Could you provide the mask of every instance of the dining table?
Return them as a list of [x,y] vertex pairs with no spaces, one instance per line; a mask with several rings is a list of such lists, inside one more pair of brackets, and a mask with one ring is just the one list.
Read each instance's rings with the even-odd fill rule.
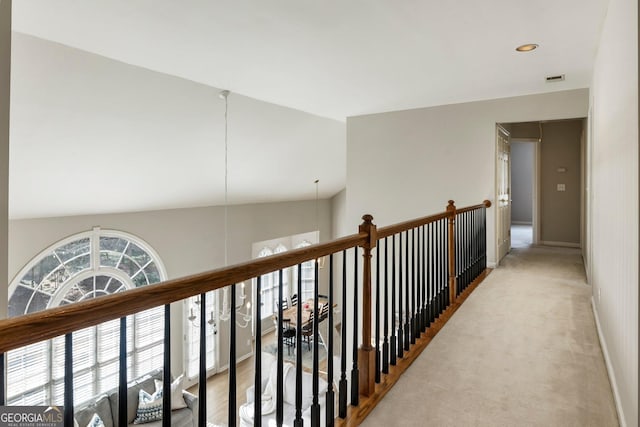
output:
[[[308,324],[311,318],[311,314],[314,308],[314,304],[313,299],[308,299],[284,310],[283,311],[283,320],[288,320],[290,327],[294,328],[297,326],[298,314],[298,307],[302,307],[302,313],[301,311],[302,319],[302,327]],[[319,298],[318,301],[320,305],[328,303],[328,300],[323,298]]]

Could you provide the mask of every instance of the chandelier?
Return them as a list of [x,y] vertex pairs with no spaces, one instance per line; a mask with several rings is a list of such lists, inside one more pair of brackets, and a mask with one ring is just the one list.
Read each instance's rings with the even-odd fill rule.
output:
[[[247,294],[245,290],[245,283],[242,282],[231,286],[240,286],[240,291],[235,301],[230,303],[230,286],[227,286],[218,292],[222,291],[222,306],[220,311],[216,310],[215,305],[213,310],[210,311],[210,317],[207,322],[214,330],[215,335],[217,332],[217,324],[216,320],[228,321],[231,317],[231,309],[236,311],[235,321],[238,326],[245,328],[249,325],[252,319],[251,308],[251,302],[247,300]],[[224,125],[224,230],[224,266],[228,266],[228,174],[228,96],[230,92],[227,89],[220,92],[219,97],[225,101]],[[199,325],[198,318],[200,310],[192,308],[187,319],[196,325]],[[197,306],[201,303],[198,297],[194,302]]]

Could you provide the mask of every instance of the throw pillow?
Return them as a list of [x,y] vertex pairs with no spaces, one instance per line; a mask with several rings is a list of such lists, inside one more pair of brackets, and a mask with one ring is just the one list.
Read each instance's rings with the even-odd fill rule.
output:
[[[184,399],[182,391],[183,389],[182,385],[184,377],[184,374],[182,374],[171,383],[171,409],[174,410],[185,408],[188,407]],[[155,379],[156,394],[163,389],[163,381]]]
[[87,427],[105,427],[105,425],[102,420],[98,414],[94,413],[90,421],[87,425]]
[[136,413],[136,417],[134,420],[134,424],[142,424],[163,419],[162,418],[162,405],[163,401],[162,396],[162,388],[151,395],[144,390],[139,390],[139,398],[138,407]]

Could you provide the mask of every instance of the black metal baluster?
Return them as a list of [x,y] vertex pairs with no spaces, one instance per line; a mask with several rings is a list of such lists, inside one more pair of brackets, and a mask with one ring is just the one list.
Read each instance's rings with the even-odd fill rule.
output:
[[[303,349],[301,332],[302,326],[302,264],[298,264],[297,285],[298,304],[296,328],[296,367],[296,385],[295,408],[295,412],[294,427],[303,427],[302,410],[302,347]],[[261,398],[257,397],[257,402],[259,402]]]
[[405,233],[405,250],[404,254],[405,266],[404,272],[405,282],[405,314],[406,318],[405,321],[404,344],[404,350],[408,352],[410,348],[410,344],[412,333],[411,327],[412,321],[411,315],[410,300],[411,279],[409,267],[410,265],[409,240],[409,234],[407,230]]
[[443,237],[442,242],[443,248],[442,250],[445,255],[443,258],[442,272],[443,280],[443,296],[442,301],[441,314],[446,309],[449,304],[449,295],[450,293],[448,275],[448,238],[449,240],[447,221],[443,219],[442,223],[442,233]]
[[422,282],[421,279],[421,265],[420,261],[421,249],[421,228],[416,228],[415,266],[416,288],[416,339],[419,338],[423,330],[423,325],[421,301]]
[[64,369],[65,373],[64,382],[64,426],[74,426],[74,394],[73,383],[74,379],[73,366],[73,342],[72,333],[67,333],[65,336],[65,354]]
[[412,276],[412,326],[413,330],[412,331],[411,344],[415,344],[416,340],[420,335],[418,319],[418,308],[417,301],[419,289],[417,284],[416,257],[416,228],[412,228],[412,241],[411,246],[412,256],[411,260],[412,268],[411,266]]
[[482,271],[481,266],[481,237],[480,233],[481,229],[481,225],[480,221],[483,207],[476,212],[475,219],[476,235],[475,239],[476,243],[476,272],[475,276],[478,277]]
[[486,231],[486,210],[487,209],[483,208],[482,213],[482,219],[483,223],[482,228],[482,242],[483,262],[482,267],[483,265],[483,270],[486,269],[487,263],[487,257],[486,252],[487,248]]
[[465,213],[465,233],[464,231],[465,239],[464,245],[465,255],[465,278],[464,283],[466,288],[470,282],[471,268],[471,238],[470,217],[471,211]]
[[476,237],[475,218],[477,210],[470,211],[470,235],[471,239],[470,244],[470,276],[472,280],[475,279],[476,269],[477,266],[476,261]]
[[388,323],[389,317],[388,283],[388,240],[385,236],[384,243],[385,248],[384,253],[384,327],[384,338],[382,354],[382,373],[389,374],[389,339],[388,341],[389,325]]
[[443,284],[443,278],[446,278],[446,264],[444,264],[444,258],[447,253],[445,250],[444,242],[446,241],[446,235],[442,234],[444,229],[446,232],[446,221],[438,221],[438,231],[437,240],[439,247],[439,251],[442,255],[440,258],[440,263],[438,266],[438,272],[439,276],[438,279],[437,310],[436,310],[438,318],[442,312],[443,304],[443,287],[447,285],[445,280]]
[[392,283],[391,294],[391,334],[389,354],[390,356],[390,365],[396,365],[397,350],[396,349],[397,342],[396,331],[396,261],[396,245],[395,243],[396,239],[394,234],[392,237],[392,272],[391,279]]
[[[255,338],[254,361],[254,412],[254,426],[260,427],[262,420],[261,400],[262,392],[261,353],[261,281],[262,277],[258,276],[256,280],[255,307]],[[231,312],[235,312],[235,300],[232,299]]]
[[428,327],[428,318],[427,303],[428,299],[427,294],[427,261],[426,263],[427,255],[426,232],[427,226],[423,225],[421,229],[422,235],[422,255],[420,259],[422,278],[421,276],[422,294],[421,306],[422,310],[422,331],[425,332]]
[[[230,294],[231,306],[229,324],[230,329],[229,348],[229,367],[228,386],[229,390],[228,411],[228,425],[235,427],[237,418],[237,366],[236,368],[237,357],[236,314],[235,304],[236,298],[236,283],[230,286],[231,296]],[[206,419],[206,410],[203,415]],[[207,425],[206,423],[198,425]],[[255,352],[253,357],[256,357]]]
[[454,258],[455,272],[456,282],[455,280],[456,288],[456,294],[458,294],[461,283],[461,269],[462,258],[460,254],[461,253],[462,245],[461,246],[462,236],[461,231],[462,223],[460,219],[459,221],[460,214],[455,214],[454,237],[455,243]]
[[456,223],[458,226],[456,230],[456,239],[459,243],[456,243],[456,248],[458,253],[457,258],[459,261],[459,269],[458,274],[459,278],[456,282],[456,285],[459,281],[458,288],[456,295],[460,294],[464,288],[465,274],[466,269],[465,250],[465,214],[464,212],[458,216],[457,214]]
[[475,246],[476,242],[475,237],[475,210],[469,212],[469,235],[470,239],[469,246],[469,261],[470,265],[469,269],[470,283],[475,277],[475,270],[476,266],[475,253]]
[[375,382],[380,383],[381,378],[380,374],[381,368],[380,339],[380,245],[378,241],[376,249],[376,291],[375,322]]
[[329,296],[328,331],[328,360],[327,381],[328,383],[326,395],[326,427],[334,427],[335,411],[334,405],[335,399],[335,394],[333,385],[334,381],[334,313],[334,280],[333,276],[334,272],[333,262],[334,258],[332,253],[329,256]]
[[346,367],[346,360],[347,332],[346,327],[347,323],[346,302],[347,288],[346,265],[346,251],[342,251],[342,314],[341,325],[341,374],[339,382],[339,417],[345,419],[347,414],[347,390]]
[[358,357],[358,258],[357,256],[358,248],[354,246],[354,293],[353,336],[352,360],[351,383],[351,405],[356,407],[359,403],[359,380]]
[[6,391],[5,387],[6,381],[6,375],[5,353],[0,353],[0,406],[6,405]]
[[284,418],[283,409],[284,411],[283,400],[283,372],[284,368],[283,351],[283,338],[282,334],[283,330],[283,309],[282,305],[283,299],[283,288],[284,284],[283,271],[281,268],[279,272],[278,301],[277,308],[278,309],[277,320],[277,377],[276,391],[277,395],[276,400],[276,424],[278,427],[282,426]]
[[402,253],[402,233],[397,234],[399,238],[398,253],[398,333],[397,331],[398,339],[397,354],[398,358],[403,358],[404,346],[404,331],[403,300],[403,292]]
[[476,271],[474,277],[478,277],[482,271],[480,268],[480,257],[482,256],[480,250],[480,217],[482,214],[482,207],[476,211],[474,216],[475,220],[475,238],[476,246],[475,244],[476,252],[475,258],[476,260]]
[[127,417],[128,413],[127,384],[128,380],[127,369],[127,318],[123,316],[120,320],[119,343],[119,377],[118,400],[118,425],[127,425],[128,423]]
[[472,280],[473,268],[473,230],[472,226],[473,222],[473,212],[470,210],[467,214],[467,234],[468,240],[466,245],[467,251],[467,280],[466,287],[470,284]]
[[[206,363],[206,293],[202,293],[200,296],[200,331],[199,366],[199,397],[198,401],[199,403],[198,426],[207,426],[206,417],[206,412],[207,408],[206,399],[207,394],[206,383],[207,376]],[[232,333],[232,340],[234,336]],[[232,359],[230,359],[231,364]]]
[[434,306],[435,296],[436,270],[435,245],[435,232],[436,222],[429,223],[429,243],[430,241],[429,250],[430,267],[429,272],[429,315],[429,325],[434,322],[435,318],[435,310]]
[[314,282],[313,311],[314,315],[313,320],[313,361],[312,390],[311,421],[311,426],[319,426],[320,424],[319,386],[319,360],[318,356],[319,350],[318,344],[319,340],[319,325],[320,309],[318,296],[319,292],[318,259],[315,259],[314,266]]
[[460,293],[461,289],[460,289],[463,284],[463,264],[464,258],[463,254],[464,240],[463,228],[464,224],[463,219],[464,214],[457,214],[455,224],[455,241],[456,239],[455,252],[456,256],[455,260],[457,265],[456,280],[456,284],[458,289],[456,291],[456,295]]
[[442,257],[444,256],[442,242],[442,220],[435,223],[435,243],[436,245],[434,249],[436,260],[436,267],[435,286],[434,290],[435,294],[434,309],[434,319],[438,318],[440,314],[442,295],[441,297],[442,279]]
[[164,307],[164,328],[163,357],[163,399],[162,422],[162,427],[170,427],[171,423],[171,343],[171,327],[170,304],[166,304]]

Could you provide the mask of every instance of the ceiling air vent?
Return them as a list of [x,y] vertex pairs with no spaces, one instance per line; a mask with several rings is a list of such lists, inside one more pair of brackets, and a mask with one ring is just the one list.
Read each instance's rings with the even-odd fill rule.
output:
[[549,76],[548,75],[545,79],[547,83],[552,82],[564,81],[565,79],[565,75],[563,74],[559,75]]

